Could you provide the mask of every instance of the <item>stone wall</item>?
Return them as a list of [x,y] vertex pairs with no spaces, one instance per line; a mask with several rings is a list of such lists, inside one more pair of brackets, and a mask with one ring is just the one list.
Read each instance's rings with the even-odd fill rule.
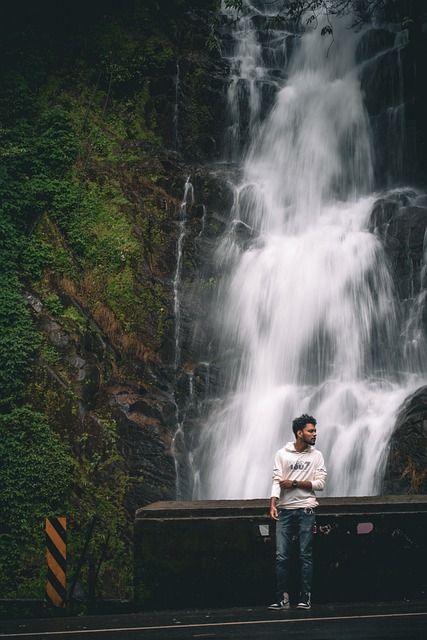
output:
[[[267,605],[275,596],[275,535],[267,500],[243,501],[159,502],[137,510],[135,525],[135,600],[139,608],[170,609],[191,607],[240,606]],[[427,496],[408,497],[333,498],[321,499],[316,520],[317,529],[314,539],[314,572],[313,599],[317,602],[342,602],[423,597],[427,583],[420,558],[424,542],[424,530],[427,523]],[[298,596],[297,568],[295,552],[291,601]]]

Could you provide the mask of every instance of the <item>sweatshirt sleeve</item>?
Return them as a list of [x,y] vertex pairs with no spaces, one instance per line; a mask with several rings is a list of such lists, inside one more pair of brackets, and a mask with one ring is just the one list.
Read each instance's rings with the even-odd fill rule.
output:
[[279,498],[281,492],[280,481],[283,477],[282,463],[280,453],[280,449],[276,454],[274,462],[273,479],[271,491],[271,497]]
[[316,491],[321,491],[325,488],[327,473],[323,456],[319,451],[318,453],[319,457],[317,463],[314,477],[312,481],[312,489]]

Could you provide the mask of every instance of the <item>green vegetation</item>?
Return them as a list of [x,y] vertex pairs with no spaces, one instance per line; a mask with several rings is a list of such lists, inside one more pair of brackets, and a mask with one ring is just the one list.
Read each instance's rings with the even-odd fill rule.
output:
[[[106,419],[99,422],[102,431],[97,437],[88,431],[80,434],[77,439],[80,460],[78,482],[71,493],[75,508],[70,525],[71,538],[70,552],[74,558],[81,552],[85,539],[85,535],[93,518],[98,518],[88,556],[98,565],[104,545],[108,544],[100,575],[99,595],[112,598],[128,598],[132,596],[132,575],[131,532],[129,528],[129,520],[124,507],[124,500],[131,480],[123,466],[123,459],[118,450],[118,436],[115,420]],[[83,574],[83,583],[87,577]]]
[[4,275],[0,280],[0,360],[2,364],[0,368],[0,386],[2,393],[0,400],[0,410],[6,410],[21,399],[31,369],[32,359],[35,354],[40,343],[40,339],[34,327],[30,313],[19,290],[17,281],[14,277],[8,278]]
[[18,593],[23,597],[33,595],[35,586],[39,593],[44,591],[46,575],[41,574],[39,567],[43,566],[45,518],[49,516],[63,516],[67,511],[67,493],[70,487],[73,464],[68,448],[50,428],[45,417],[23,405],[0,417],[0,484],[2,488],[2,507],[0,511],[0,589],[3,597],[14,597]]
[[[151,385],[151,380],[141,383],[142,362],[167,360],[172,326],[173,295],[170,282],[176,245],[176,224],[172,212],[180,208],[176,189],[166,190],[163,171],[157,159],[172,128],[171,102],[178,58],[187,61],[188,109],[183,138],[190,153],[209,124],[210,113],[203,96],[207,83],[203,48],[189,64],[183,46],[199,38],[199,25],[188,27],[186,13],[193,2],[160,0],[154,8],[139,0],[122,3],[107,3],[101,12],[86,4],[84,13],[75,5],[67,5],[60,20],[40,7],[23,15],[12,8],[10,21],[0,25],[0,48],[4,70],[0,76],[0,484],[3,490],[0,517],[0,588],[4,597],[43,597],[46,577],[44,534],[45,518],[51,514],[68,518],[69,582],[75,570],[93,517],[98,517],[87,558],[96,565],[102,557],[98,596],[106,598],[128,598],[132,596],[132,489],[144,476],[131,477],[120,443],[117,415],[106,398],[106,386],[125,372],[132,383]],[[211,11],[219,4],[214,0],[193,4]],[[88,590],[88,564],[80,576],[84,590]]]

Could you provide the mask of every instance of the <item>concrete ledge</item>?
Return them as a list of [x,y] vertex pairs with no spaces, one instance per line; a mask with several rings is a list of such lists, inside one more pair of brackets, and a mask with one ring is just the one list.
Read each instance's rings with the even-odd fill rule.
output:
[[[268,499],[242,501],[157,502],[136,511],[135,530],[135,599],[138,607],[159,609],[261,605],[274,598],[275,582],[275,525],[270,521]],[[406,598],[423,598],[427,592],[427,580],[423,565],[425,532],[427,527],[427,496],[376,496],[378,497],[320,498],[316,516],[317,530],[314,540],[315,573],[313,589],[316,602],[344,602]],[[293,596],[298,596],[297,550],[295,547]]]
[[[136,521],[147,518],[160,518],[231,517],[251,517],[256,516],[269,517],[269,499],[254,499],[252,500],[196,501],[166,501],[153,503],[137,510],[135,515]],[[413,511],[427,511],[427,496],[410,495],[406,496],[381,496],[334,498],[318,498],[319,505],[316,511],[319,515],[346,514],[363,514],[375,512],[380,513],[392,512],[396,513],[400,512],[405,513]]]

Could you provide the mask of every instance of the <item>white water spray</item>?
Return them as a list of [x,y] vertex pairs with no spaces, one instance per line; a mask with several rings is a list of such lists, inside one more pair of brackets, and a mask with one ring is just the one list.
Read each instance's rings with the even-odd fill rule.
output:
[[[413,372],[403,373],[403,351],[396,297],[381,244],[375,236],[366,231],[366,222],[375,197],[367,195],[372,187],[373,165],[369,128],[353,58],[358,35],[334,25],[335,43],[328,53],[330,42],[320,36],[320,28],[303,36],[300,49],[293,58],[287,82],[279,92],[272,112],[261,127],[253,128],[255,134],[245,159],[243,183],[237,186],[232,218],[245,224],[255,237],[249,249],[243,250],[227,235],[218,250],[218,259],[227,271],[219,287],[216,305],[222,352],[231,354],[224,372],[224,400],[219,402],[204,427],[194,460],[197,476],[195,498],[226,499],[268,497],[274,452],[292,437],[291,419],[306,411],[318,419],[318,447],[324,453],[328,469],[327,495],[374,495],[380,491],[389,437],[399,405],[413,390],[426,383]],[[258,116],[256,99],[251,99],[255,109],[253,123]],[[249,48],[255,40],[252,34],[245,43]],[[256,47],[252,54],[253,60],[260,56]]]

